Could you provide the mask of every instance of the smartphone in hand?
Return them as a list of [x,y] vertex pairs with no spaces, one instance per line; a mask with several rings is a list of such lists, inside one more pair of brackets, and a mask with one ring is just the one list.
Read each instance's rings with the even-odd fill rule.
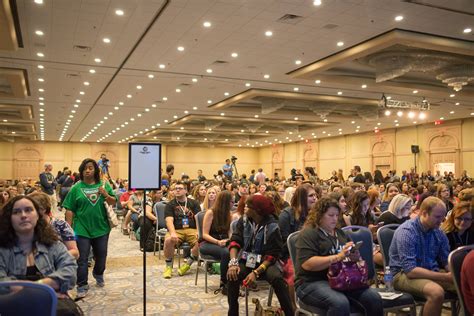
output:
[[359,250],[363,243],[363,241],[359,241],[353,245],[350,250],[351,254],[352,253],[356,251]]

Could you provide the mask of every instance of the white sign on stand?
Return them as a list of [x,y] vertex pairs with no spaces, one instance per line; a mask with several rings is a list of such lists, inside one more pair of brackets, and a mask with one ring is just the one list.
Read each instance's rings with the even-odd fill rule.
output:
[[158,190],[161,186],[161,144],[155,143],[129,143],[129,187],[135,189]]

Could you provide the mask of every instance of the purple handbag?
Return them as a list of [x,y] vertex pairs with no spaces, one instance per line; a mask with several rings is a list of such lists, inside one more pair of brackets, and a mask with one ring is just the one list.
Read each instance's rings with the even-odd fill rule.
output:
[[367,288],[369,287],[368,276],[368,268],[366,262],[361,259],[355,262],[350,260],[337,262],[333,263],[329,266],[328,275],[328,281],[331,288],[338,291],[348,291]]

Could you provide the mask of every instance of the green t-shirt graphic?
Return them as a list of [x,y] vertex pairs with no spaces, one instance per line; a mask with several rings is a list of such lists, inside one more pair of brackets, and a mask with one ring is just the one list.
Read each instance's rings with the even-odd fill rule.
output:
[[[63,207],[73,212],[73,224],[72,226],[76,235],[79,236],[89,238],[96,238],[108,234],[110,230],[104,204],[105,199],[100,195],[99,190],[102,183],[94,184],[90,185],[80,181],[73,186],[67,196],[63,203]],[[110,185],[106,181],[105,188],[108,194],[115,197],[115,195]]]

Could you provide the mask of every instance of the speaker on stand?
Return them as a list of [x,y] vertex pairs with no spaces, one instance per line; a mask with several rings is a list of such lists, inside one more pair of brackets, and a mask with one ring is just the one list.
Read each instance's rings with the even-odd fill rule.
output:
[[416,157],[416,156],[419,152],[419,150],[420,150],[418,145],[411,145],[411,151],[414,155],[414,167],[415,173],[417,172]]

